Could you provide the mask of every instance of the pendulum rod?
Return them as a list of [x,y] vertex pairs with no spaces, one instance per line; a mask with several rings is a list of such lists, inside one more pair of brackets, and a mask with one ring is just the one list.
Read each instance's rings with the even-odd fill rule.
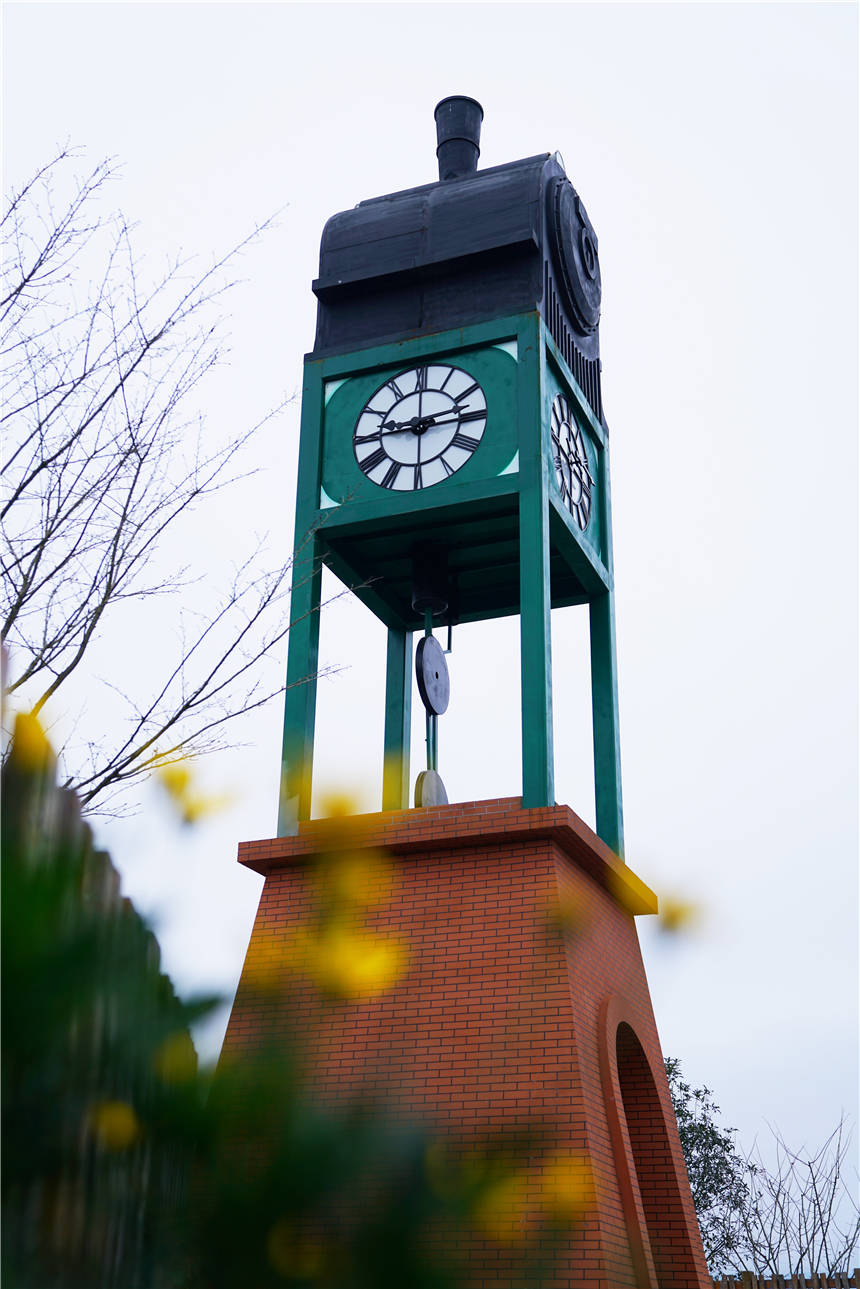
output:
[[[438,771],[438,716],[426,709],[426,736],[427,770]],[[432,636],[432,621],[433,615],[432,610],[428,609],[424,613],[425,623],[425,636]]]

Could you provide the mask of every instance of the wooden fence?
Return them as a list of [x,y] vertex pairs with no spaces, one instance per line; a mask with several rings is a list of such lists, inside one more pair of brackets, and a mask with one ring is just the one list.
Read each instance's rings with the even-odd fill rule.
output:
[[714,1289],[854,1289],[860,1285],[860,1269],[855,1268],[851,1275],[837,1273],[829,1276],[822,1273],[817,1273],[808,1278],[803,1276],[786,1277],[779,1275],[772,1278],[757,1278],[751,1273],[744,1273],[740,1278],[728,1277],[713,1280]]

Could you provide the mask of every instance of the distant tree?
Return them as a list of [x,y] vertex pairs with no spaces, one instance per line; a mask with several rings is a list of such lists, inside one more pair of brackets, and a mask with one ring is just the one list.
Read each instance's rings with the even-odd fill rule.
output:
[[707,1087],[693,1088],[683,1077],[678,1059],[666,1058],[666,1072],[709,1269],[714,1276],[752,1272],[757,1276],[851,1273],[860,1247],[860,1206],[846,1176],[852,1137],[844,1115],[822,1146],[814,1152],[791,1150],[778,1130],[772,1128],[773,1150],[765,1152],[758,1144],[747,1156],[739,1151],[735,1142],[736,1129],[722,1127],[717,1120],[720,1111]]
[[816,1273],[850,1274],[856,1263],[860,1238],[860,1209],[857,1198],[856,1172],[851,1185],[847,1176],[852,1135],[844,1115],[824,1143],[816,1151],[790,1149],[779,1132],[772,1129],[774,1163],[766,1162],[765,1154],[758,1145],[747,1161],[747,1197],[741,1209],[735,1260],[739,1268],[751,1270],[758,1276],[777,1275],[808,1277]]
[[676,1058],[666,1058],[665,1065],[674,1110],[709,1269],[714,1276],[724,1274],[735,1265],[733,1258],[739,1241],[741,1216],[749,1197],[749,1166],[735,1144],[736,1129],[722,1127],[718,1121],[719,1110],[708,1087],[694,1088],[683,1079],[680,1063]]
[[[2,416],[5,450],[2,472],[2,628],[11,656],[8,690],[35,713],[78,678],[119,605],[180,592],[190,581],[180,558],[167,563],[160,558],[193,508],[248,473],[244,451],[277,408],[227,442],[214,445],[198,406],[202,384],[225,354],[219,312],[237,257],[266,227],[265,223],[208,268],[177,257],[155,281],[143,271],[128,222],[105,206],[115,167],[102,161],[82,181],[72,177],[74,158],[63,149],[12,196],[1,220],[5,251],[0,280],[0,359],[5,393]],[[116,730],[84,732],[81,751],[59,748],[66,787],[75,789],[85,809],[104,803],[159,764],[222,745],[223,724],[269,701],[283,686],[264,667],[288,633],[288,562],[265,568],[254,548],[240,557],[237,569],[200,621],[183,618],[184,639],[167,671],[148,693],[141,692],[133,650],[115,651],[108,679],[115,695]]]

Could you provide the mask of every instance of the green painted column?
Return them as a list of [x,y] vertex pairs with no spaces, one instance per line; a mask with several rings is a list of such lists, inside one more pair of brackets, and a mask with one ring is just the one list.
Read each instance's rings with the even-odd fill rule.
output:
[[624,850],[620,755],[620,729],[619,725],[615,631],[614,594],[610,590],[590,602],[591,679],[596,819],[596,831],[603,841],[623,859]]
[[316,535],[311,535],[294,561],[283,735],[281,780],[278,822],[278,836],[295,835],[299,821],[310,819],[320,622],[321,568]]
[[296,834],[299,822],[310,818],[319,642],[322,568],[320,535],[317,526],[321,473],[321,435],[323,404],[323,383],[319,361],[306,361],[304,374],[291,600],[278,819],[278,836]]
[[[596,832],[619,857],[624,857],[620,740],[614,595],[612,579],[609,590],[595,597],[589,605]],[[599,467],[599,483],[604,521],[603,552],[605,564],[613,580],[613,561],[609,456],[608,446],[602,451]]]
[[544,356],[538,317],[534,314],[518,336],[520,375],[518,416],[519,422],[520,495],[519,499],[522,752],[522,800],[525,808],[554,806],[553,725],[552,720],[550,552],[546,462],[549,457],[543,446]]
[[384,737],[384,757],[382,807],[383,811],[407,809],[410,801],[410,754],[412,675],[412,633],[388,628]]

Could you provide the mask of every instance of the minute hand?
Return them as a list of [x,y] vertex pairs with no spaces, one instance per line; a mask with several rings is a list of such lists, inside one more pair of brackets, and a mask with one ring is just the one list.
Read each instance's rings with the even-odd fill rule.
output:
[[464,423],[486,418],[486,411],[481,410],[477,411],[465,412],[463,414],[454,418],[443,420],[431,420],[425,416],[424,420],[428,429],[449,425],[459,425]]

